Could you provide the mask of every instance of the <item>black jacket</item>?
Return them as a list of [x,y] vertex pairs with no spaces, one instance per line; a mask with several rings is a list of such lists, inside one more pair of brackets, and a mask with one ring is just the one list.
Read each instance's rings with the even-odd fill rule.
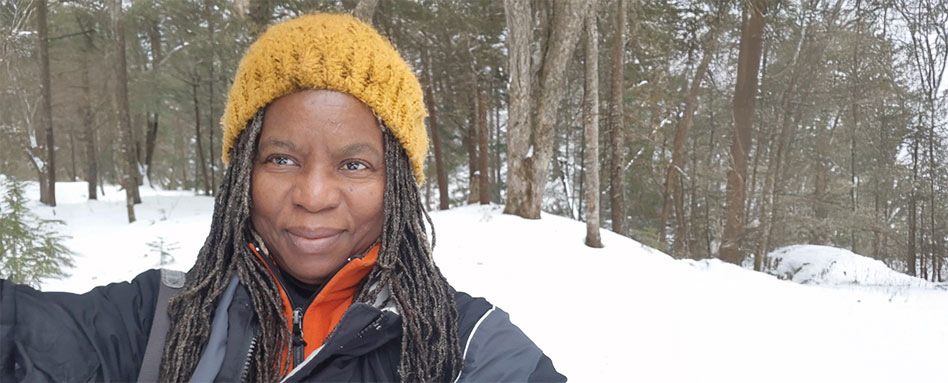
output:
[[[0,382],[24,381],[36,382],[53,381],[135,381],[138,377],[153,320],[161,277],[159,270],[149,270],[131,281],[99,287],[83,294],[44,292],[0,280]],[[397,369],[400,355],[401,319],[397,313],[357,303],[351,305],[321,349],[313,353],[289,375],[285,381],[398,381]],[[556,372],[549,358],[512,323],[506,313],[481,298],[473,298],[463,293],[457,293],[460,338],[464,346],[465,367],[456,381],[467,382],[524,381],[565,381],[565,377]],[[240,381],[256,332],[249,295],[239,284],[227,309],[226,338],[211,371],[217,371],[213,380],[227,382]],[[204,357],[214,353],[205,348]]]

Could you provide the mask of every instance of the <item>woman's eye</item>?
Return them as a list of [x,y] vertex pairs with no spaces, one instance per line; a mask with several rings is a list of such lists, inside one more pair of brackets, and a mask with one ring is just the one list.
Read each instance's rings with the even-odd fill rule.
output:
[[295,165],[295,162],[290,158],[286,156],[273,156],[269,158],[268,158],[267,162],[277,165],[285,166],[294,165]]
[[354,171],[368,169],[368,167],[363,163],[355,161],[349,161],[343,164],[343,166],[345,170]]

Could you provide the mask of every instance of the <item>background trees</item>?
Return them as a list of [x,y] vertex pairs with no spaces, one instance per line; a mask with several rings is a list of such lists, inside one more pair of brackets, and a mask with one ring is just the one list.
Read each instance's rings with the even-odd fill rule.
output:
[[[740,0],[727,2],[704,0],[445,1],[157,0],[122,2],[95,0],[49,0],[44,13],[40,0],[11,0],[0,4],[0,140],[2,173],[35,180],[88,181],[90,199],[103,182],[124,184],[134,208],[134,189],[141,184],[213,194],[224,170],[220,157],[219,117],[238,59],[256,35],[273,22],[311,11],[356,12],[387,36],[415,69],[425,88],[432,148],[423,191],[429,208],[447,208],[474,201],[503,204],[509,213],[537,219],[542,211],[591,222],[590,233],[600,225],[681,257],[718,258],[737,263],[753,259],[759,269],[768,267],[764,255],[780,245],[814,243],[842,247],[882,260],[897,269],[931,279],[944,279],[948,221],[948,173],[942,159],[946,157],[946,72],[948,9],[946,0]],[[741,36],[746,32],[758,39],[759,52],[749,52]],[[48,50],[48,76],[42,69],[44,40]],[[40,13],[46,16],[46,38],[42,37]],[[580,39],[594,24],[599,33]],[[126,86],[127,107],[118,93]]]

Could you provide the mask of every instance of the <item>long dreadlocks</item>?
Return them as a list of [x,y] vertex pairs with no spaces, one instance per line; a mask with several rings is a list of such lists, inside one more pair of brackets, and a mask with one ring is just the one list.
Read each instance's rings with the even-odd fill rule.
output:
[[[238,137],[216,199],[210,232],[180,294],[170,300],[168,310],[171,321],[161,365],[160,381],[187,381],[196,367],[210,332],[211,315],[235,272],[252,299],[260,334],[245,381],[275,381],[287,373],[290,353],[286,353],[282,364],[279,359],[291,336],[284,314],[278,286],[265,267],[250,250],[247,244],[251,237],[250,208],[251,204],[250,181],[257,144],[261,133],[264,108],[260,108]],[[462,369],[462,352],[457,329],[457,311],[452,289],[434,263],[425,228],[425,220],[430,224],[430,218],[421,203],[412,167],[403,147],[390,131],[383,128],[383,136],[386,179],[383,201],[384,219],[377,263],[356,294],[355,302],[374,302],[382,289],[370,287],[388,286],[391,292],[391,298],[402,318],[401,354],[398,372],[402,381],[449,381]]]

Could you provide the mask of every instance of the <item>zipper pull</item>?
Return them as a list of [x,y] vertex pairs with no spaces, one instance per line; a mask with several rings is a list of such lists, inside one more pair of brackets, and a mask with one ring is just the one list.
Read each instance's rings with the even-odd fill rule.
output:
[[302,327],[302,318],[303,314],[302,309],[296,308],[293,312],[293,316],[292,320],[293,324],[293,337],[292,341],[293,355],[293,366],[295,367],[302,362],[304,355],[304,350],[306,343],[303,338]]

